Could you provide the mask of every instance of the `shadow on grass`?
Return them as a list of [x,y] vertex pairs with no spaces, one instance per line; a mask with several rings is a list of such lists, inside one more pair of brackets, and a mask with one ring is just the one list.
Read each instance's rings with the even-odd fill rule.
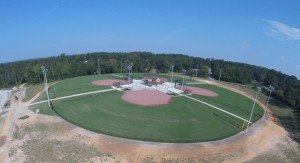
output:
[[227,118],[224,117],[217,114],[218,113],[213,113],[213,115],[221,120],[232,127],[238,130],[242,130],[242,129],[239,125],[232,121],[227,119]]

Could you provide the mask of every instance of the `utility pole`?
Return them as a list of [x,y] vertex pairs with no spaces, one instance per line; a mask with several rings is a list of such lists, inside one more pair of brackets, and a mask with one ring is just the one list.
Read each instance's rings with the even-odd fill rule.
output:
[[261,88],[259,87],[257,87],[257,91],[256,98],[255,98],[253,106],[251,112],[247,125],[246,131],[245,132],[247,133],[249,125],[251,121],[252,117],[256,102],[258,95],[261,91]]
[[123,58],[121,58],[121,75],[122,73],[122,67],[123,69],[122,62]]
[[48,102],[48,106],[51,107],[50,102],[49,94],[48,89],[47,81],[46,72],[49,70],[44,67],[46,66],[41,66],[42,72],[43,72],[44,82],[46,93]]
[[130,83],[131,78],[130,74],[131,68],[130,64],[127,68],[128,68],[128,88]]
[[171,80],[171,84],[173,81],[173,77],[174,65],[172,65],[172,73]]
[[183,90],[184,79],[185,77],[186,70],[183,70],[183,77],[182,82],[182,86],[181,90]]
[[198,63],[197,65],[196,72],[196,79],[197,77],[198,67]]
[[133,69],[132,66],[133,68],[133,63],[129,64],[131,65],[131,72],[130,70],[131,74],[131,80],[133,80],[133,74],[132,73]]
[[131,82],[132,76],[132,69],[133,63],[131,63],[131,64],[127,66],[128,72],[128,88],[130,83]]
[[266,107],[268,107],[269,102],[272,91],[274,91],[275,88],[271,85],[270,84],[269,89],[270,93],[269,94],[267,101]]
[[100,75],[100,62],[99,64],[100,58],[96,59],[98,60],[98,75]]
[[220,84],[221,73],[223,70],[224,69],[220,68],[219,78],[219,82]]

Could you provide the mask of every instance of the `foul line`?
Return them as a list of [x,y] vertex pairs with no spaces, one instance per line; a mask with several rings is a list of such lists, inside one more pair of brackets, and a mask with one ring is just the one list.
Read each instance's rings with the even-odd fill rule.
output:
[[[68,96],[60,97],[52,99],[50,99],[50,101],[54,101],[68,98],[81,96],[85,95],[94,94],[98,93],[111,91],[115,90],[119,90],[114,88],[112,89],[101,90],[97,91],[89,92],[78,94]],[[29,104],[28,106],[36,105],[39,104],[47,102],[49,100],[43,100],[45,101],[41,101]]]
[[191,97],[186,95],[181,95],[183,96],[193,100],[199,102],[203,104],[211,107],[223,112],[235,117],[241,120],[248,122],[252,124],[252,122],[245,119],[241,117],[231,113],[215,106],[210,104],[197,99]]
[[[244,121],[248,122],[252,124],[253,123],[241,117],[224,110],[208,103],[202,101],[191,97],[183,94],[177,94],[193,100],[199,102],[203,104],[211,107],[228,114],[237,118]],[[50,100],[50,101],[54,101],[68,98],[82,96],[86,95],[99,93],[104,92],[112,91],[115,90],[119,90],[120,92],[120,89],[113,88],[111,89],[101,90],[97,91],[89,92],[78,94],[67,96],[51,99]],[[36,105],[39,104],[47,102],[49,100],[43,100],[45,101],[41,101],[29,104],[28,106]]]

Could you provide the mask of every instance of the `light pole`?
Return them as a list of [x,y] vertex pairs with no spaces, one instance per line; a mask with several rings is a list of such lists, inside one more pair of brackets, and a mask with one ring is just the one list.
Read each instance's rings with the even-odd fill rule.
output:
[[172,65],[172,71],[171,82],[172,84],[173,78],[174,65]]
[[128,88],[132,77],[132,69],[133,63],[131,63],[131,64],[127,66],[128,72]]
[[131,80],[133,80],[132,71],[133,63],[130,64],[131,67],[130,72],[130,76]]
[[48,106],[50,107],[50,100],[49,95],[47,82],[46,73],[46,72],[49,70],[44,67],[46,66],[41,66],[42,72],[43,72],[44,82],[45,87],[46,91],[47,98],[48,102]]
[[186,70],[183,70],[183,77],[182,82],[182,86],[181,90],[183,90],[183,85],[185,76]]
[[100,63],[99,65],[100,58],[96,59],[98,60],[98,75],[100,75]]
[[253,106],[251,112],[247,125],[246,131],[245,132],[247,133],[249,125],[251,121],[252,117],[256,102],[259,92],[261,92],[261,88],[259,87],[257,87],[257,91],[256,98],[255,98]]
[[197,77],[198,67],[198,63],[197,65],[196,72],[196,79]]
[[219,78],[219,82],[220,84],[221,73],[223,70],[224,69],[220,68]]
[[275,88],[271,85],[270,84],[269,89],[270,93],[269,94],[267,101],[266,107],[268,107],[269,102],[272,91],[274,91]]
[[122,63],[123,58],[121,58],[121,75],[122,73],[122,66],[123,68]]

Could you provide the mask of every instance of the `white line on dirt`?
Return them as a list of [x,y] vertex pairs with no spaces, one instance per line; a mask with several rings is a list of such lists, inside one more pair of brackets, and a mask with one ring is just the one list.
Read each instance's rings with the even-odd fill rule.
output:
[[[85,95],[94,94],[98,93],[111,91],[116,90],[118,89],[114,89],[114,88],[112,89],[101,90],[97,91],[89,92],[78,94],[68,96],[60,97],[52,99],[49,100],[54,101],[68,98],[81,96]],[[29,106],[35,105],[47,102],[47,100],[43,100],[45,101],[41,101],[33,103],[28,105]]]
[[235,117],[239,119],[244,121],[249,122],[252,124],[253,123],[241,117],[231,113],[220,108],[210,104],[194,98],[186,95],[181,95],[183,96],[193,100],[201,103],[216,109],[223,112]]

